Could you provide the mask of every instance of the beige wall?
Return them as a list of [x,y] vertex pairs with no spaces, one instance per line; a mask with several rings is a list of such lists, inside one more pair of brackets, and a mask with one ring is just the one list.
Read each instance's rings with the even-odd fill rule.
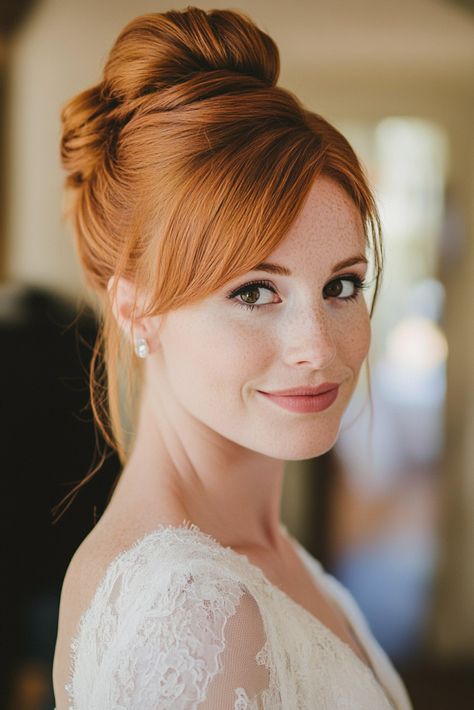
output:
[[[388,115],[420,116],[438,122],[447,132],[451,150],[450,183],[466,216],[468,238],[465,253],[443,273],[448,291],[446,326],[450,345],[447,415],[447,448],[443,478],[446,505],[443,520],[443,541],[436,613],[433,625],[433,646],[441,653],[474,653],[474,566],[471,558],[474,547],[474,376],[471,364],[474,360],[474,173],[472,128],[474,124],[473,79],[474,53],[474,19],[440,0],[362,0],[354,4],[335,0],[290,3],[271,0],[229,3],[249,13],[279,44],[282,61],[282,84],[296,92],[310,107],[335,122],[345,119],[375,120]],[[190,4],[136,0],[43,0],[17,35],[11,49],[7,227],[7,275],[12,279],[43,284],[74,296],[82,293],[80,274],[68,229],[61,222],[61,174],[58,157],[60,107],[72,94],[97,81],[106,54],[120,28],[135,15]]]

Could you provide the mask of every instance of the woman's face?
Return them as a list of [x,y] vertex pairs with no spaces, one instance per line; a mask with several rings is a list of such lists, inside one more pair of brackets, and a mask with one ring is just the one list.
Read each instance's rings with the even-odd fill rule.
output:
[[[170,312],[159,329],[161,347],[150,359],[164,377],[184,419],[191,417],[228,440],[247,448],[281,460],[302,460],[320,455],[330,449],[336,440],[342,416],[356,385],[361,366],[367,354],[371,337],[369,313],[362,291],[354,285],[366,275],[365,237],[358,209],[339,185],[327,177],[319,177],[315,182],[300,213],[284,240],[264,262],[286,267],[291,276],[255,270],[230,281],[219,290],[197,304]],[[289,411],[261,393],[303,386],[317,386],[325,382],[340,383],[337,398],[326,409],[311,412]],[[335,269],[337,263],[349,260],[357,263]],[[265,284],[247,284],[264,279]]]

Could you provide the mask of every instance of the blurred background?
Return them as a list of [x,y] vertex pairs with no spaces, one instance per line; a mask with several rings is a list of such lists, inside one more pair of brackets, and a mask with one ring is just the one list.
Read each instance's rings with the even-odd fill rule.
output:
[[[281,54],[281,85],[294,91],[308,107],[330,120],[348,137],[365,166],[377,196],[385,235],[386,271],[374,318],[370,364],[373,410],[364,373],[344,418],[338,442],[331,451],[315,460],[287,463],[282,518],[292,533],[353,593],[376,637],[402,675],[416,710],[474,707],[474,107],[474,7],[472,1],[424,0],[242,0],[196,5],[244,10],[277,41]],[[53,710],[51,675],[61,583],[73,552],[101,515],[120,465],[96,434],[88,401],[87,371],[97,321],[79,269],[69,228],[61,221],[63,176],[59,164],[60,108],[69,97],[98,80],[107,54],[120,29],[137,14],[186,7],[187,3],[134,0],[3,0],[0,4],[0,288],[2,500],[3,552],[8,573],[1,587],[2,659],[0,666],[0,710]],[[98,460],[98,447],[106,453],[104,464],[55,524],[51,510]]]

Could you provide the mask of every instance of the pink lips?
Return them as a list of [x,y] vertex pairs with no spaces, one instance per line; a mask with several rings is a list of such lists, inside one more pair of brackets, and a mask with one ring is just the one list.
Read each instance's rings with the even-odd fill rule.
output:
[[339,390],[339,385],[336,383],[325,383],[317,387],[301,387],[270,392],[258,391],[264,396],[280,406],[290,411],[306,413],[322,411],[326,409],[336,400]]

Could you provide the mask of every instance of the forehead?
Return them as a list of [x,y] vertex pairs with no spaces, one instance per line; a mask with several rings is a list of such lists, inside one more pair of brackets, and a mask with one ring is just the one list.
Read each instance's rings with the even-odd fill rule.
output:
[[353,255],[353,252],[364,252],[366,240],[361,216],[355,204],[343,188],[334,180],[325,176],[320,176],[314,182],[297,217],[291,226],[285,238],[272,253],[276,260],[279,257],[287,262],[297,262],[301,260],[320,260],[331,262]]

